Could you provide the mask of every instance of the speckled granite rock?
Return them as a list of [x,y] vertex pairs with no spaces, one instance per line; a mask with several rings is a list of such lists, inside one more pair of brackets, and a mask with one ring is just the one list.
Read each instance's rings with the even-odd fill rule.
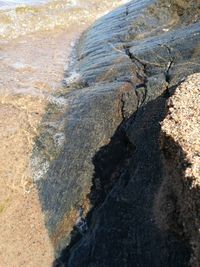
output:
[[[159,147],[160,121],[165,117],[165,105],[166,99],[186,76],[200,70],[200,23],[193,20],[195,11],[198,15],[198,8],[183,9],[181,14],[175,4],[181,1],[172,1],[135,0],[119,8],[100,19],[81,36],[76,51],[76,61],[66,73],[65,82],[66,88],[58,98],[66,104],[62,110],[56,105],[48,109],[41,126],[41,133],[36,143],[32,159],[34,173],[42,207],[46,217],[46,225],[55,248],[56,255],[60,257],[54,265],[85,267],[92,266],[132,266],[179,267],[187,266],[189,259],[189,250],[183,241],[178,240],[173,234],[160,231],[156,225],[153,214],[154,197],[162,180],[162,164]],[[59,148],[55,141],[58,128],[60,129],[59,135],[64,142]]]
[[200,74],[198,73],[190,76],[177,88],[175,94],[169,99],[168,104],[169,111],[167,116],[162,123],[161,145],[164,155],[164,163],[166,170],[166,174],[164,179],[156,201],[155,210],[157,221],[161,228],[174,231],[181,236],[188,239],[193,251],[191,259],[191,266],[198,267],[200,260],[200,235],[199,231],[200,227],[200,136],[199,138],[200,130]]

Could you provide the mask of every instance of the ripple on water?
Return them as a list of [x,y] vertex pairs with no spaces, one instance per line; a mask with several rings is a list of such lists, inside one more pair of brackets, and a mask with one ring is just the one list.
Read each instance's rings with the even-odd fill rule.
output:
[[[93,11],[96,14],[103,9],[104,9],[106,13],[106,6],[108,11],[110,9],[108,3],[114,8],[130,0],[121,0],[117,1],[101,0],[103,1],[95,0],[36,0],[32,1],[28,0],[12,0],[4,1],[0,0],[0,40],[14,39],[14,38],[30,33],[41,31],[54,29],[56,27],[70,27],[71,23],[76,24],[78,20],[79,25],[87,24],[88,18],[94,16]],[[93,8],[96,7],[96,10]]]
[[68,25],[70,20],[75,20],[79,17],[80,13],[85,7],[76,0],[53,0],[55,1],[39,0],[32,1],[26,0],[13,0],[9,1],[0,1],[0,39],[11,39],[30,33],[46,30],[50,30],[58,26],[64,26]]

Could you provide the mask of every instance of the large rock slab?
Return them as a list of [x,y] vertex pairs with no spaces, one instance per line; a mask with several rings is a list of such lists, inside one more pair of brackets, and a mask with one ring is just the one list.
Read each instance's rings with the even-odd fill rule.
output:
[[[137,109],[137,98],[135,92],[130,84],[123,83],[119,83],[115,85],[107,85],[80,90],[68,97],[67,102],[69,109],[64,115],[64,134],[58,131],[58,127],[56,127],[55,133],[52,131],[40,136],[37,141],[37,146],[34,153],[41,155],[33,158],[33,167],[37,168],[39,162],[42,168],[35,169],[34,176],[37,183],[43,209],[46,213],[46,217],[49,233],[55,246],[59,246],[62,239],[67,237],[62,233],[67,231],[68,223],[75,224],[78,217],[80,207],[85,206],[84,202],[88,202],[87,195],[90,191],[92,184],[92,179],[94,172],[93,157],[103,145],[108,144],[116,129],[123,119],[123,116],[127,116]],[[64,145],[60,147],[57,143],[61,142],[65,138]],[[73,217],[70,222],[68,214]],[[54,140],[50,138],[54,133]],[[69,228],[69,234],[73,228]],[[48,128],[52,126],[48,123]],[[53,160],[49,157],[55,157]],[[122,101],[126,101],[124,105]],[[51,147],[55,145],[54,149]]]
[[[161,232],[156,226],[153,211],[153,200],[162,180],[162,164],[159,147],[160,121],[165,117],[165,105],[166,99],[177,85],[188,75],[199,70],[200,48],[200,25],[198,21],[198,9],[189,4],[187,10],[176,1],[147,1],[132,1],[100,19],[80,38],[76,53],[76,61],[66,73],[65,84],[66,88],[57,99],[57,103],[49,108],[41,126],[41,133],[36,143],[32,158],[32,163],[42,207],[46,217],[46,225],[57,255],[62,254],[56,264],[63,262],[68,266],[188,266],[189,252],[183,241],[177,240],[173,234]],[[65,103],[59,108],[59,101]],[[194,10],[197,16],[194,22]]]

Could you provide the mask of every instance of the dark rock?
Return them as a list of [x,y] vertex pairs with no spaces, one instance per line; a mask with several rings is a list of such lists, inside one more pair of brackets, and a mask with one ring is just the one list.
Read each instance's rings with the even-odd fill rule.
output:
[[[57,254],[61,256],[54,266],[61,266],[59,262],[63,262],[64,266],[116,266],[174,266],[188,266],[189,250],[183,240],[179,240],[171,233],[163,233],[156,227],[152,210],[154,196],[160,185],[162,178],[162,165],[158,142],[160,128],[159,123],[165,115],[165,102],[168,95],[172,94],[173,90],[187,75],[200,70],[200,23],[194,21],[189,8],[186,15],[183,7],[181,13],[171,1],[132,1],[100,19],[82,36],[77,47],[77,61],[74,66],[73,72],[77,73],[77,80],[68,86],[68,93],[63,92],[62,97],[58,98],[64,102],[64,110],[49,108],[41,127],[41,135],[37,140],[32,159],[34,172],[42,207],[46,217],[46,224]],[[54,141],[58,130],[58,126],[65,139],[64,144],[59,147]],[[88,224],[85,233],[78,230],[76,223],[82,220]],[[79,208],[84,209],[80,219]],[[184,24],[184,16],[188,23]],[[71,70],[68,74],[68,82]]]

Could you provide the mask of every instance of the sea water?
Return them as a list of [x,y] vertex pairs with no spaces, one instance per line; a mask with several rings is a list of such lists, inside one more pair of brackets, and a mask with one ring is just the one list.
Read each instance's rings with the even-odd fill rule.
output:
[[42,4],[48,2],[47,0],[33,0],[35,1],[27,0],[6,0],[4,1],[0,1],[0,9],[7,9],[11,7],[14,7],[22,5],[33,5]]
[[69,24],[69,20],[76,20],[76,14],[80,13],[80,10],[85,9],[84,1],[69,0],[55,0],[51,1],[43,0],[36,0],[32,1],[28,0],[10,0],[2,1],[0,0],[0,39],[13,39],[20,36],[30,33],[38,32],[39,31],[50,30],[56,27],[64,27]]

